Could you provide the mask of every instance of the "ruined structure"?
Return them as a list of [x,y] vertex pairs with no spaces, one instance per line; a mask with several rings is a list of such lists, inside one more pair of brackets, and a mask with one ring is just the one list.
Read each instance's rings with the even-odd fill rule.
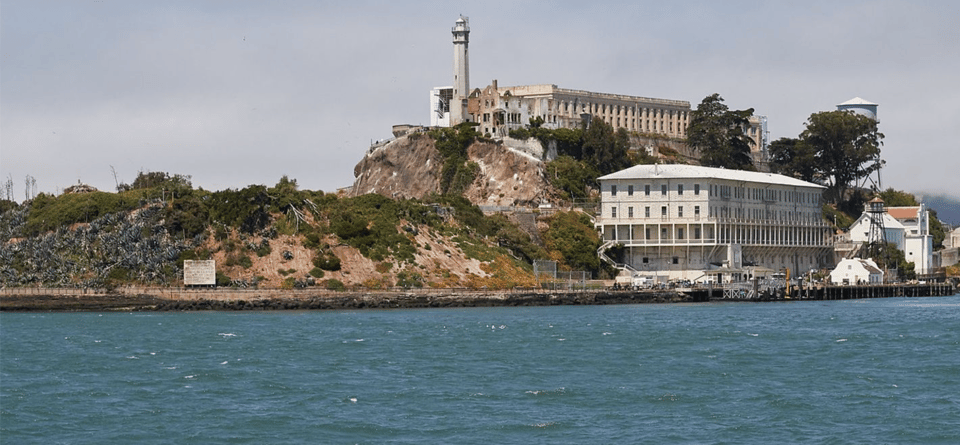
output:
[[[508,137],[510,131],[526,127],[534,119],[542,119],[542,126],[549,129],[568,128],[580,128],[594,117],[598,117],[616,129],[622,128],[632,133],[685,140],[690,120],[691,103],[683,100],[663,99],[561,88],[552,84],[521,85],[501,87],[495,79],[486,87],[469,90],[469,66],[468,57],[469,23],[467,18],[461,16],[453,26],[454,62],[453,86],[433,88],[430,92],[430,125],[434,127],[449,127],[465,122],[476,122],[481,134],[496,139]],[[763,170],[767,163],[766,148],[767,142],[766,116],[750,116],[750,126],[743,131],[753,140],[753,162]]]

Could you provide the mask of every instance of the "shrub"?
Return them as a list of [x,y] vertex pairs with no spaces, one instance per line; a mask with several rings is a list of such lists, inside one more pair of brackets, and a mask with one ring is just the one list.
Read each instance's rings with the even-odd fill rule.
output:
[[310,249],[316,249],[320,248],[320,237],[318,233],[314,232],[310,232],[305,235],[303,243],[303,246]]
[[313,265],[320,269],[328,271],[337,271],[341,269],[341,264],[340,259],[331,251],[329,250],[325,252],[319,252],[313,259]]
[[102,192],[93,192],[80,194],[66,194],[55,197],[42,193],[38,195],[29,203],[30,209],[26,222],[23,227],[24,235],[31,236],[47,231],[53,230],[66,225],[83,222],[90,222],[106,214],[132,210],[139,204],[135,201],[121,199],[119,195]]
[[343,291],[347,288],[342,282],[336,279],[330,279],[325,281],[324,285],[326,289],[337,291]]
[[397,281],[397,286],[405,288],[416,287],[418,288],[423,287],[423,279],[422,275],[416,272],[402,271],[396,275]]
[[268,255],[273,251],[268,240],[263,239],[255,251],[258,257],[263,257]]
[[217,271],[216,274],[216,286],[220,287],[229,286],[231,285],[232,281],[230,277],[226,275],[221,272]]

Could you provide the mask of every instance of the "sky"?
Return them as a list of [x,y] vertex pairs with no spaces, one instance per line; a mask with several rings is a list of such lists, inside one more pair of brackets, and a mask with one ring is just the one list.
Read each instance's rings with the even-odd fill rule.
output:
[[160,171],[191,176],[193,185],[208,190],[239,189],[252,184],[275,185],[283,175],[296,179],[301,189],[332,191],[353,184],[355,167],[373,141],[390,137],[393,124],[429,124],[429,92],[432,87],[452,85],[452,25],[461,14],[470,18],[470,88],[482,88],[497,78],[499,85],[554,84],[562,88],[687,101],[694,107],[710,94],[719,93],[730,110],[751,108],[767,117],[770,140],[800,135],[809,116],[858,96],[878,104],[879,129],[883,133],[881,185],[913,193],[960,195],[960,7],[955,1],[629,1],[615,2],[553,1],[353,1],[295,0],[275,1],[1,0],[0,19],[0,183],[12,179],[16,201],[25,199],[27,175],[35,179],[35,192],[56,193],[79,182],[107,191],[134,180],[139,172]]

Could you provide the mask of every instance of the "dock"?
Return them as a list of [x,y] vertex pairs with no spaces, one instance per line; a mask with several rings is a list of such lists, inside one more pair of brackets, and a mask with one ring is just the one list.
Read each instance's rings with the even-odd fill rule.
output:
[[758,287],[750,283],[735,283],[722,286],[678,289],[678,291],[690,296],[697,301],[744,301],[843,300],[874,298],[923,297],[953,296],[959,292],[957,286],[948,282],[942,283],[923,283],[913,284],[907,283],[871,285],[819,285],[802,287],[792,286],[788,292],[786,287]]

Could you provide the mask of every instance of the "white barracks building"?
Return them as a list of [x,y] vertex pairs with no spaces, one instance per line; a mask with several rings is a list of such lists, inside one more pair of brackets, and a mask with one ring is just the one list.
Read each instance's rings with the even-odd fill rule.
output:
[[605,241],[603,249],[622,244],[624,268],[662,280],[737,280],[790,268],[792,276],[831,264],[833,252],[829,229],[822,219],[821,200],[822,186],[781,175],[686,165],[639,165],[598,178],[601,185],[601,208],[596,223]]

